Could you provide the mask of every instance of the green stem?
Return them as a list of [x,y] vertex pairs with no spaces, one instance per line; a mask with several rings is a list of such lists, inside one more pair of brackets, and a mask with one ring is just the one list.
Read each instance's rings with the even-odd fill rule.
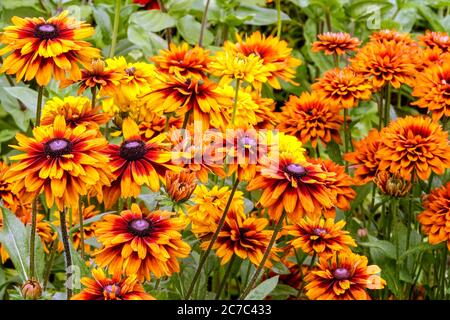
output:
[[281,18],[281,1],[279,0],[274,1],[276,2],[277,18],[277,36],[280,40],[281,36],[282,21]]
[[378,126],[378,130],[380,131],[382,127],[383,119],[383,93],[384,89],[381,89],[380,94],[379,92],[378,107],[379,121]]
[[234,125],[236,113],[238,100],[238,97],[240,85],[240,79],[236,79],[236,84],[235,91],[234,102],[232,114],[231,123]]
[[42,107],[43,95],[44,86],[40,86],[38,90],[38,94],[37,103],[36,113],[35,126],[40,126],[41,116]]
[[210,241],[206,251],[201,257],[199,264],[194,275],[193,279],[187,292],[184,300],[189,300],[194,288],[197,281],[199,277],[205,263],[212,249],[213,245],[214,245],[225,222],[226,217],[234,197],[236,191],[239,184],[239,180],[237,178],[234,183],[222,216],[218,224],[217,228]]
[[32,207],[32,218],[31,225],[30,246],[30,259],[29,263],[30,275],[30,279],[34,281],[35,275],[35,240],[36,236],[37,216],[37,211],[38,199],[37,197],[33,200]]
[[319,158],[320,158],[319,144],[317,143],[315,150],[316,154],[316,157]]
[[188,123],[192,112],[192,109],[190,109],[186,112],[182,127],[182,129],[186,129]]
[[64,248],[66,265],[66,272],[67,284],[66,282],[67,290],[67,300],[71,300],[70,299],[72,295],[72,291],[71,284],[67,281],[71,280],[72,276],[72,258],[70,250],[69,239],[68,232],[67,231],[66,214],[67,210],[66,208],[60,212],[60,223],[62,240]]
[[115,0],[115,7],[114,20],[112,37],[110,50],[109,54],[109,58],[113,58],[114,57],[117,41],[118,32],[120,19],[121,0]]
[[198,44],[201,48],[202,47],[205,30],[207,21],[207,15],[210,2],[210,0],[207,0],[203,14],[201,26],[199,39]]
[[84,260],[85,253],[85,249],[84,247],[85,243],[84,232],[84,224],[83,207],[83,203],[81,197],[79,199],[79,206],[78,210],[79,216],[79,222],[80,230],[79,228],[80,236],[80,245],[81,249],[80,253],[81,255],[81,259]]
[[[344,108],[344,149],[345,153],[348,153],[349,151],[348,144],[349,128],[347,118],[348,120],[348,109],[346,108]],[[348,162],[349,161],[345,160],[345,170],[348,174]]]
[[91,100],[91,105],[92,109],[94,109],[96,105],[96,99],[97,87],[95,86],[91,88],[92,97]]
[[58,245],[58,241],[56,238],[52,243],[50,250],[50,255],[45,266],[45,271],[44,269],[45,274],[44,275],[43,288],[44,292],[47,288],[47,286],[51,272],[56,254],[57,249]]
[[253,288],[255,284],[258,280],[261,272],[264,267],[266,262],[270,255],[273,245],[275,244],[276,238],[278,234],[282,227],[283,221],[285,219],[286,215],[286,211],[283,210],[283,212],[276,225],[269,243],[267,248],[266,249],[263,257],[251,279],[239,298],[239,300],[244,300]]
[[447,257],[448,251],[447,242],[446,244],[445,242],[444,247],[442,250],[442,256],[441,273],[440,278],[441,282],[440,287],[440,299],[444,300],[446,297],[446,279],[447,261]]
[[167,113],[169,114],[166,114],[166,120],[165,125],[164,132],[167,132],[169,128],[170,119],[171,117],[171,113]]
[[387,125],[389,122],[390,118],[390,114],[391,96],[391,86],[389,83],[387,86],[386,93],[386,97],[385,102],[386,100],[384,115],[384,126],[388,126]]
[[325,11],[325,21],[327,28],[328,32],[332,32],[332,26],[330,12],[328,8]]
[[237,256],[233,254],[229,262],[226,270],[218,289],[215,298],[215,300],[219,300],[221,293],[227,282],[228,278],[231,273],[232,267],[236,257]]

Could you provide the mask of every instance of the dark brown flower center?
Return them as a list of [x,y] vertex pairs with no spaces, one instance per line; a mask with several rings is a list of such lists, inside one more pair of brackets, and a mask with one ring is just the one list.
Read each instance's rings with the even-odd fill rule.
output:
[[113,287],[114,289],[114,293],[116,297],[120,296],[121,291],[120,286],[116,285],[111,285],[111,284],[104,287],[104,292],[105,290],[107,294],[110,295],[113,293]]
[[53,39],[59,36],[59,31],[57,27],[53,24],[40,24],[35,27],[34,32],[34,36],[42,40],[48,40]]
[[327,235],[327,230],[323,228],[314,228],[313,231],[314,234],[321,237],[325,235],[326,233]]
[[284,168],[284,172],[285,172],[291,176],[298,178],[301,178],[307,175],[307,171],[305,167],[301,165],[293,163],[288,165]]
[[126,74],[129,76],[133,76],[135,74],[136,70],[136,69],[133,65],[132,67],[125,69]]
[[137,219],[130,221],[128,224],[128,231],[134,235],[140,237],[144,237],[150,235],[150,234],[152,230],[152,226],[151,224],[148,220],[144,219]]
[[120,148],[120,156],[125,159],[130,161],[142,159],[145,155],[147,151],[145,143],[141,140],[127,140],[125,141],[124,141]]
[[44,147],[44,151],[47,156],[54,158],[59,157],[63,155],[70,154],[72,151],[72,143],[69,141],[63,138],[57,138],[49,141],[45,143]]
[[348,269],[344,268],[336,268],[333,274],[335,278],[335,279],[340,280],[345,280],[349,278],[350,277],[350,273]]

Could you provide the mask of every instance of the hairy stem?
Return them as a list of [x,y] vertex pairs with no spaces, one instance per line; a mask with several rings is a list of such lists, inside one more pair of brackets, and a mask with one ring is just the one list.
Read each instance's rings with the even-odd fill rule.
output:
[[237,108],[238,97],[240,85],[240,79],[236,79],[236,84],[234,100],[232,115],[231,122],[233,125],[235,121],[236,112]]
[[226,217],[229,209],[231,205],[235,193],[239,184],[239,180],[237,178],[234,182],[233,187],[230,194],[225,208],[221,218],[218,224],[218,226],[210,241],[206,251],[201,257],[199,264],[195,273],[193,279],[187,292],[185,298],[187,300],[189,299],[192,293],[196,283],[199,277],[205,263],[211,251],[213,246],[216,241],[221,230],[225,222]]
[[206,3],[203,14],[201,26],[199,39],[198,43],[200,47],[202,47],[204,35],[205,30],[207,21],[208,7],[209,9],[210,0],[207,0]]
[[221,293],[227,282],[228,278],[231,273],[232,267],[236,257],[237,256],[233,254],[229,262],[226,270],[218,289],[215,298],[215,300],[219,300]]
[[61,211],[60,216],[60,221],[62,241],[63,243],[65,256],[66,266],[66,276],[67,280],[66,284],[67,290],[67,300],[71,300],[70,299],[72,295],[72,291],[71,284],[67,282],[71,279],[72,275],[72,258],[70,250],[69,239],[68,233],[67,230],[66,217],[67,209],[65,209]]
[[117,41],[120,18],[121,0],[116,0],[115,3],[115,9],[114,18],[113,31],[111,39],[111,45],[109,55],[110,58],[114,57]]

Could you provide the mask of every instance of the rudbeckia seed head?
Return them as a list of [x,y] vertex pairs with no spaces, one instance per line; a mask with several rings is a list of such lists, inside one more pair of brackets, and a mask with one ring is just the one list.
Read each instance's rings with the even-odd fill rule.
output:
[[291,163],[284,168],[284,171],[290,175],[295,177],[297,178],[301,178],[308,174],[306,168],[301,165],[295,163]]
[[152,229],[152,227],[149,221],[145,219],[136,219],[129,222],[128,227],[129,232],[136,236],[144,237],[149,235]]
[[147,151],[146,146],[144,142],[140,140],[127,140],[126,139],[120,148],[120,156],[125,159],[130,161],[137,160],[138,160],[144,157]]
[[59,36],[59,32],[57,27],[53,24],[49,24],[45,24],[37,25],[35,28],[34,32],[34,36],[42,40],[48,40],[53,39]]
[[337,280],[344,280],[349,278],[350,277],[350,273],[348,269],[344,268],[338,268],[336,269],[335,270],[333,274],[334,276]]
[[63,138],[55,138],[45,143],[44,147],[44,151],[47,156],[54,158],[59,157],[66,154],[70,154],[72,151],[72,147],[73,147],[71,142]]

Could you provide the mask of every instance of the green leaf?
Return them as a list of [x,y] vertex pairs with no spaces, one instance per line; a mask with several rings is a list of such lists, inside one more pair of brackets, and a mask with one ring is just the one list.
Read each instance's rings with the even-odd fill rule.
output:
[[[201,25],[194,17],[190,15],[186,15],[177,21],[176,25],[179,32],[185,41],[192,45],[196,44],[198,42],[199,38]],[[204,45],[208,45],[212,43],[214,39],[213,35],[210,31],[206,29],[204,35],[203,41]]]
[[0,131],[0,142],[3,142],[11,140],[15,136],[16,132],[13,130],[12,130],[5,129]]
[[[277,11],[273,9],[270,9],[252,5],[242,5],[236,10],[235,15],[240,19],[245,19],[244,24],[260,26],[273,24],[277,22]],[[283,12],[281,12],[281,20],[286,21],[290,20],[289,16]]]
[[279,277],[280,276],[275,276],[273,277],[268,279],[259,284],[257,287],[250,291],[249,295],[244,299],[247,300],[262,300],[266,297],[274,290],[278,283]]
[[0,6],[1,7],[2,7],[5,9],[14,9],[24,7],[32,7],[38,4],[38,0],[8,0],[6,1],[1,1]]
[[371,236],[369,236],[369,242],[363,242],[358,244],[365,247],[373,248],[377,248],[381,250],[387,258],[396,259],[396,250],[395,246],[391,242],[384,240],[379,240]]
[[424,6],[421,4],[417,4],[416,8],[419,13],[430,25],[432,30],[441,32],[445,31],[443,26],[442,25],[439,21],[441,20],[437,14],[431,9],[428,7]]
[[337,163],[342,165],[344,163],[343,162],[340,149],[338,144],[334,141],[332,140],[327,144],[326,148],[326,152],[330,158],[332,160]]
[[352,208],[356,208],[361,204],[362,204],[365,199],[366,199],[368,194],[371,192],[372,188],[372,184],[369,183],[361,186],[355,186],[354,188],[357,194],[355,198],[351,203]]
[[[3,229],[0,233],[0,241],[4,246],[9,254],[10,258],[19,274],[20,277],[24,282],[30,278],[29,271],[29,252],[30,224],[26,227],[12,212],[2,206],[1,208],[3,213]],[[43,261],[45,257],[42,244],[40,237],[36,234],[35,249],[35,266],[36,276],[39,281],[43,281],[44,265]]]
[[427,242],[428,243],[421,243],[418,245],[408,250],[399,256],[398,263],[400,263],[405,260],[408,256],[436,249],[437,246],[433,245],[432,245]]
[[142,11],[136,12],[131,15],[129,19],[129,23],[137,25],[147,32],[158,32],[163,30],[167,28],[175,27],[176,20],[170,16],[170,15],[159,10],[148,10],[146,11]]
[[286,275],[291,273],[289,269],[286,266],[286,265],[279,261],[274,261],[272,267],[272,271],[279,275]]
[[347,8],[346,12],[352,17],[356,19],[360,19],[369,15],[371,15],[375,12],[380,12],[380,10],[382,14],[392,8],[394,6],[387,0],[361,0],[357,1],[352,1],[350,6]]
[[297,296],[298,292],[298,290],[288,285],[284,284],[278,284],[274,290],[272,291],[271,296],[284,296],[285,299],[289,297],[290,296]]
[[[19,100],[34,114],[36,113],[37,103],[38,92],[26,87],[14,86],[16,87],[4,87],[5,91],[10,95],[15,98]],[[45,97],[43,97],[43,106],[45,103]]]

